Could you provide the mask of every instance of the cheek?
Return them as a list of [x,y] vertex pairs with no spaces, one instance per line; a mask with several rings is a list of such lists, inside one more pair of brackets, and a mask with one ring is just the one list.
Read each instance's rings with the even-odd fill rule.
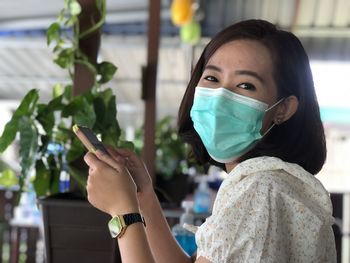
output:
[[201,77],[198,82],[197,85],[198,86],[202,86],[203,84],[203,82],[202,77]]

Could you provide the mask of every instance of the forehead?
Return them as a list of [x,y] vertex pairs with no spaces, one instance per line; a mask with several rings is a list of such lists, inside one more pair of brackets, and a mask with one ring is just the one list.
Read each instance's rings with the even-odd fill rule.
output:
[[273,66],[272,57],[268,49],[263,45],[257,41],[251,40],[235,40],[230,42],[226,43],[217,49],[213,55],[209,59],[207,64],[214,64],[220,66],[225,69],[230,69],[235,70],[239,69],[252,70],[257,72],[263,75],[267,74],[272,76]]

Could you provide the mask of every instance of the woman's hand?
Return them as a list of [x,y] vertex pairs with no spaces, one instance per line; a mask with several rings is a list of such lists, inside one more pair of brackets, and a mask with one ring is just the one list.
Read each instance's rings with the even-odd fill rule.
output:
[[152,180],[142,160],[137,156],[135,152],[129,149],[114,149],[111,147],[107,147],[108,151],[115,160],[119,163],[124,163],[127,168],[135,182],[137,187],[137,192],[141,195],[146,192],[150,191],[153,192]]
[[85,161],[89,167],[89,175],[87,183],[88,201],[97,208],[113,216],[122,214],[138,212],[139,210],[136,192],[136,185],[125,166],[122,163],[118,162],[110,156],[99,151],[97,151],[96,156],[91,153],[87,153],[84,158]]

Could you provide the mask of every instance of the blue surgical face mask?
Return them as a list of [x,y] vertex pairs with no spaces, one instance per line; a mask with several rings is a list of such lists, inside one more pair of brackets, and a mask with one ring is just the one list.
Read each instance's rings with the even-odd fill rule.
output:
[[[267,104],[249,97],[243,96],[223,88],[213,88],[196,87],[193,104],[190,112],[190,116],[194,124],[194,128],[199,135],[211,158],[222,163],[227,163],[234,160],[251,149],[262,137],[260,133],[264,116],[266,112],[274,107],[282,101],[282,99],[269,108]],[[272,126],[265,134],[273,127]]]

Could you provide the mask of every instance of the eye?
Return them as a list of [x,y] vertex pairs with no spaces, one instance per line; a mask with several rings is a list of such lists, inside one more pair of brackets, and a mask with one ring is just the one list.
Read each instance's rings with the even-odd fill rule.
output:
[[256,90],[256,88],[253,84],[249,83],[240,83],[242,84],[238,84],[237,87],[247,90]]
[[209,76],[205,76],[204,79],[211,82],[218,82],[218,79],[212,76],[208,75]]

